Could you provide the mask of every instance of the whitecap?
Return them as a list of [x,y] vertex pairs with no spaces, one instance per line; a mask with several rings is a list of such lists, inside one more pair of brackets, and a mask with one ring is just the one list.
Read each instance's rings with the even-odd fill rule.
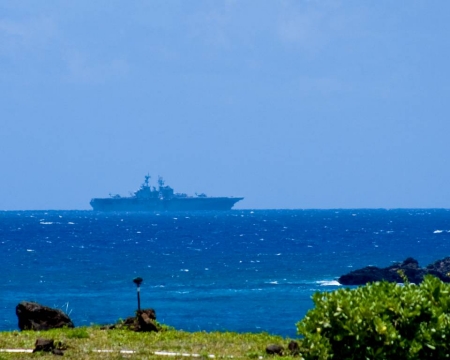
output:
[[328,281],[324,280],[326,281],[317,281],[318,284],[322,286],[341,286],[341,285],[338,281],[334,280]]
[[201,249],[189,247],[186,248],[194,251],[198,251],[199,252],[203,250]]
[[180,269],[180,271],[189,272],[189,269]]
[[30,249],[25,250],[28,252],[33,252],[36,250]]
[[437,234],[441,233],[444,231],[442,230],[436,230],[432,233]]
[[72,225],[76,223],[73,222],[68,222],[68,224]]
[[48,225],[53,224],[53,222],[49,222],[41,221],[40,224]]

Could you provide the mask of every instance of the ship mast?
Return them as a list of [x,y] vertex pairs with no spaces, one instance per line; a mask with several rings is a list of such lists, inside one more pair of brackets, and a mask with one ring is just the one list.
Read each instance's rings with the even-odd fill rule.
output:
[[149,185],[149,181],[151,177],[148,173],[145,177],[144,184],[143,183],[144,187],[148,187]]
[[158,184],[161,189],[163,187],[165,183],[162,177],[160,176],[158,176]]

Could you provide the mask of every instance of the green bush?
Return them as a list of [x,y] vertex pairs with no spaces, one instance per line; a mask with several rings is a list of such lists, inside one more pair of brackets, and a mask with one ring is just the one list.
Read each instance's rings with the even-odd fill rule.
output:
[[303,350],[302,355],[305,359],[440,359],[450,358],[450,285],[428,275],[420,285],[408,284],[401,286],[394,283],[378,282],[354,289],[340,289],[334,292],[314,293],[313,298],[315,305],[297,325],[298,333],[304,337],[302,346]]

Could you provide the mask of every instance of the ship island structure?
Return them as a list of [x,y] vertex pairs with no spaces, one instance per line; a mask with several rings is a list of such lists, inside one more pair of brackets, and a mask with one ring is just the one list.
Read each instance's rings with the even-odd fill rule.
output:
[[146,175],[144,182],[138,190],[128,197],[123,197],[119,195],[112,195],[108,198],[94,198],[89,202],[94,211],[174,211],[223,210],[229,210],[239,201],[244,197],[209,197],[202,193],[194,196],[189,196],[183,193],[175,193],[171,187],[166,185],[162,177],[158,176],[158,188],[150,186],[150,175]]

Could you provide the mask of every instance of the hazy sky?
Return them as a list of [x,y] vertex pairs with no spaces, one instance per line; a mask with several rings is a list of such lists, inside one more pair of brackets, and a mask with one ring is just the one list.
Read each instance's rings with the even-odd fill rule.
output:
[[91,197],[107,197],[110,192],[125,195],[139,187],[145,174],[162,175],[176,191],[191,194],[198,192],[213,196],[245,196],[236,208],[275,208],[450,207],[450,1],[380,0],[250,0],[68,1],[0,0],[0,209],[88,209]]

